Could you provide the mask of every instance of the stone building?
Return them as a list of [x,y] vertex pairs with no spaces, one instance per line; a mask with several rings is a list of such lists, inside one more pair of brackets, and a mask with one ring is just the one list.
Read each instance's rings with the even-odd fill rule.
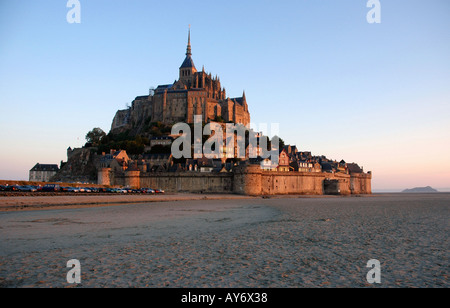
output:
[[279,159],[279,163],[277,169],[276,167],[276,171],[283,172],[288,172],[294,169],[289,165],[290,159],[288,153],[286,150],[287,149],[282,149],[281,151],[280,149]]
[[37,163],[29,172],[29,181],[42,182],[48,182],[57,173],[59,169],[58,165],[54,164],[41,164]]
[[179,69],[179,74],[178,79],[172,84],[159,85],[156,89],[150,91],[149,95],[136,97],[129,109],[125,110],[121,110],[117,112],[112,124],[111,131],[135,130],[135,133],[140,133],[150,122],[160,122],[169,125],[181,122],[188,123],[194,123],[194,115],[202,115],[202,120],[206,123],[212,121],[218,120],[226,122],[241,123],[245,125],[250,124],[250,115],[246,99],[245,90],[242,97],[232,98],[227,97],[225,88],[222,87],[220,80],[217,76],[213,77],[210,73],[206,73],[204,68],[199,72],[195,66],[192,57],[190,39],[190,30],[189,32],[186,56]]

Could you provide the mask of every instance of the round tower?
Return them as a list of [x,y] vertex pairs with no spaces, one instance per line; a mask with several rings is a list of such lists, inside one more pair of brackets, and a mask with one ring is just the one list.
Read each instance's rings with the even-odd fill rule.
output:
[[98,171],[98,184],[101,185],[110,186],[111,184],[111,168],[100,168]]
[[256,196],[261,195],[262,191],[261,180],[262,182],[262,172],[261,167],[258,163],[257,165],[248,164],[236,166],[233,170],[234,175],[233,182],[233,189],[234,193],[244,195]]
[[138,165],[134,164],[128,168],[125,172],[125,186],[135,189],[139,189],[140,187],[140,171],[137,166]]

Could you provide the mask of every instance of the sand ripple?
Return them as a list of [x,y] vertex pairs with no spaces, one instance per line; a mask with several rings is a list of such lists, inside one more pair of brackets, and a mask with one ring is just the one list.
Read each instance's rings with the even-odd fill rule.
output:
[[[382,287],[448,287],[449,258],[448,225],[450,194],[434,195],[384,195],[360,198],[286,198],[235,200],[215,200],[172,202],[93,208],[23,212],[6,212],[0,214],[0,287],[366,287],[367,260],[379,259],[382,267]],[[82,284],[70,286],[66,281],[66,262],[71,259],[79,259],[82,267]]]

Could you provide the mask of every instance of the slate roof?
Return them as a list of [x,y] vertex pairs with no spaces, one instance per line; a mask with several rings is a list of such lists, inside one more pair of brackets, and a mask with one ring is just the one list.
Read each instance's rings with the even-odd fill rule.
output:
[[30,171],[58,171],[59,169],[58,165],[54,164],[39,164],[39,163],[35,165]]
[[169,89],[173,87],[173,84],[168,84],[170,85],[160,85],[155,89],[155,93],[158,92],[162,92],[167,89]]
[[138,96],[134,99],[137,101],[142,100],[148,100],[148,95],[146,96]]
[[321,164],[323,172],[324,171],[332,171],[333,169],[331,164],[327,162]]
[[243,106],[244,104],[244,98],[242,97],[238,97],[236,98],[231,98],[231,100]]
[[363,171],[359,166],[358,164],[354,163],[349,163],[348,165],[347,163],[348,170],[350,174],[355,173],[363,173]]
[[195,67],[192,57],[189,55],[187,55],[185,59],[180,68],[195,68]]

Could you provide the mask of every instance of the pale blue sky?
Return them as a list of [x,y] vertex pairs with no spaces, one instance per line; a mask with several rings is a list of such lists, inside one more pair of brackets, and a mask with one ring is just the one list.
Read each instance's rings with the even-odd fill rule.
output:
[[245,89],[253,123],[280,123],[281,137],[287,142],[318,155],[358,163],[374,173],[373,189],[399,189],[417,186],[450,187],[450,2],[446,0],[415,1],[399,0],[381,0],[381,24],[368,24],[366,0],[216,1],[81,0],[81,24],[69,24],[66,20],[66,1],[0,0],[0,139],[2,146],[0,153],[0,179],[28,179],[28,171],[37,163],[58,163],[66,158],[66,148],[84,145],[84,135],[95,126],[108,132],[116,110],[125,108],[136,96],[146,94],[150,86],[172,83],[178,76],[178,69],[184,59],[188,27],[191,23],[193,60],[198,68],[219,76],[230,97],[240,96]]

